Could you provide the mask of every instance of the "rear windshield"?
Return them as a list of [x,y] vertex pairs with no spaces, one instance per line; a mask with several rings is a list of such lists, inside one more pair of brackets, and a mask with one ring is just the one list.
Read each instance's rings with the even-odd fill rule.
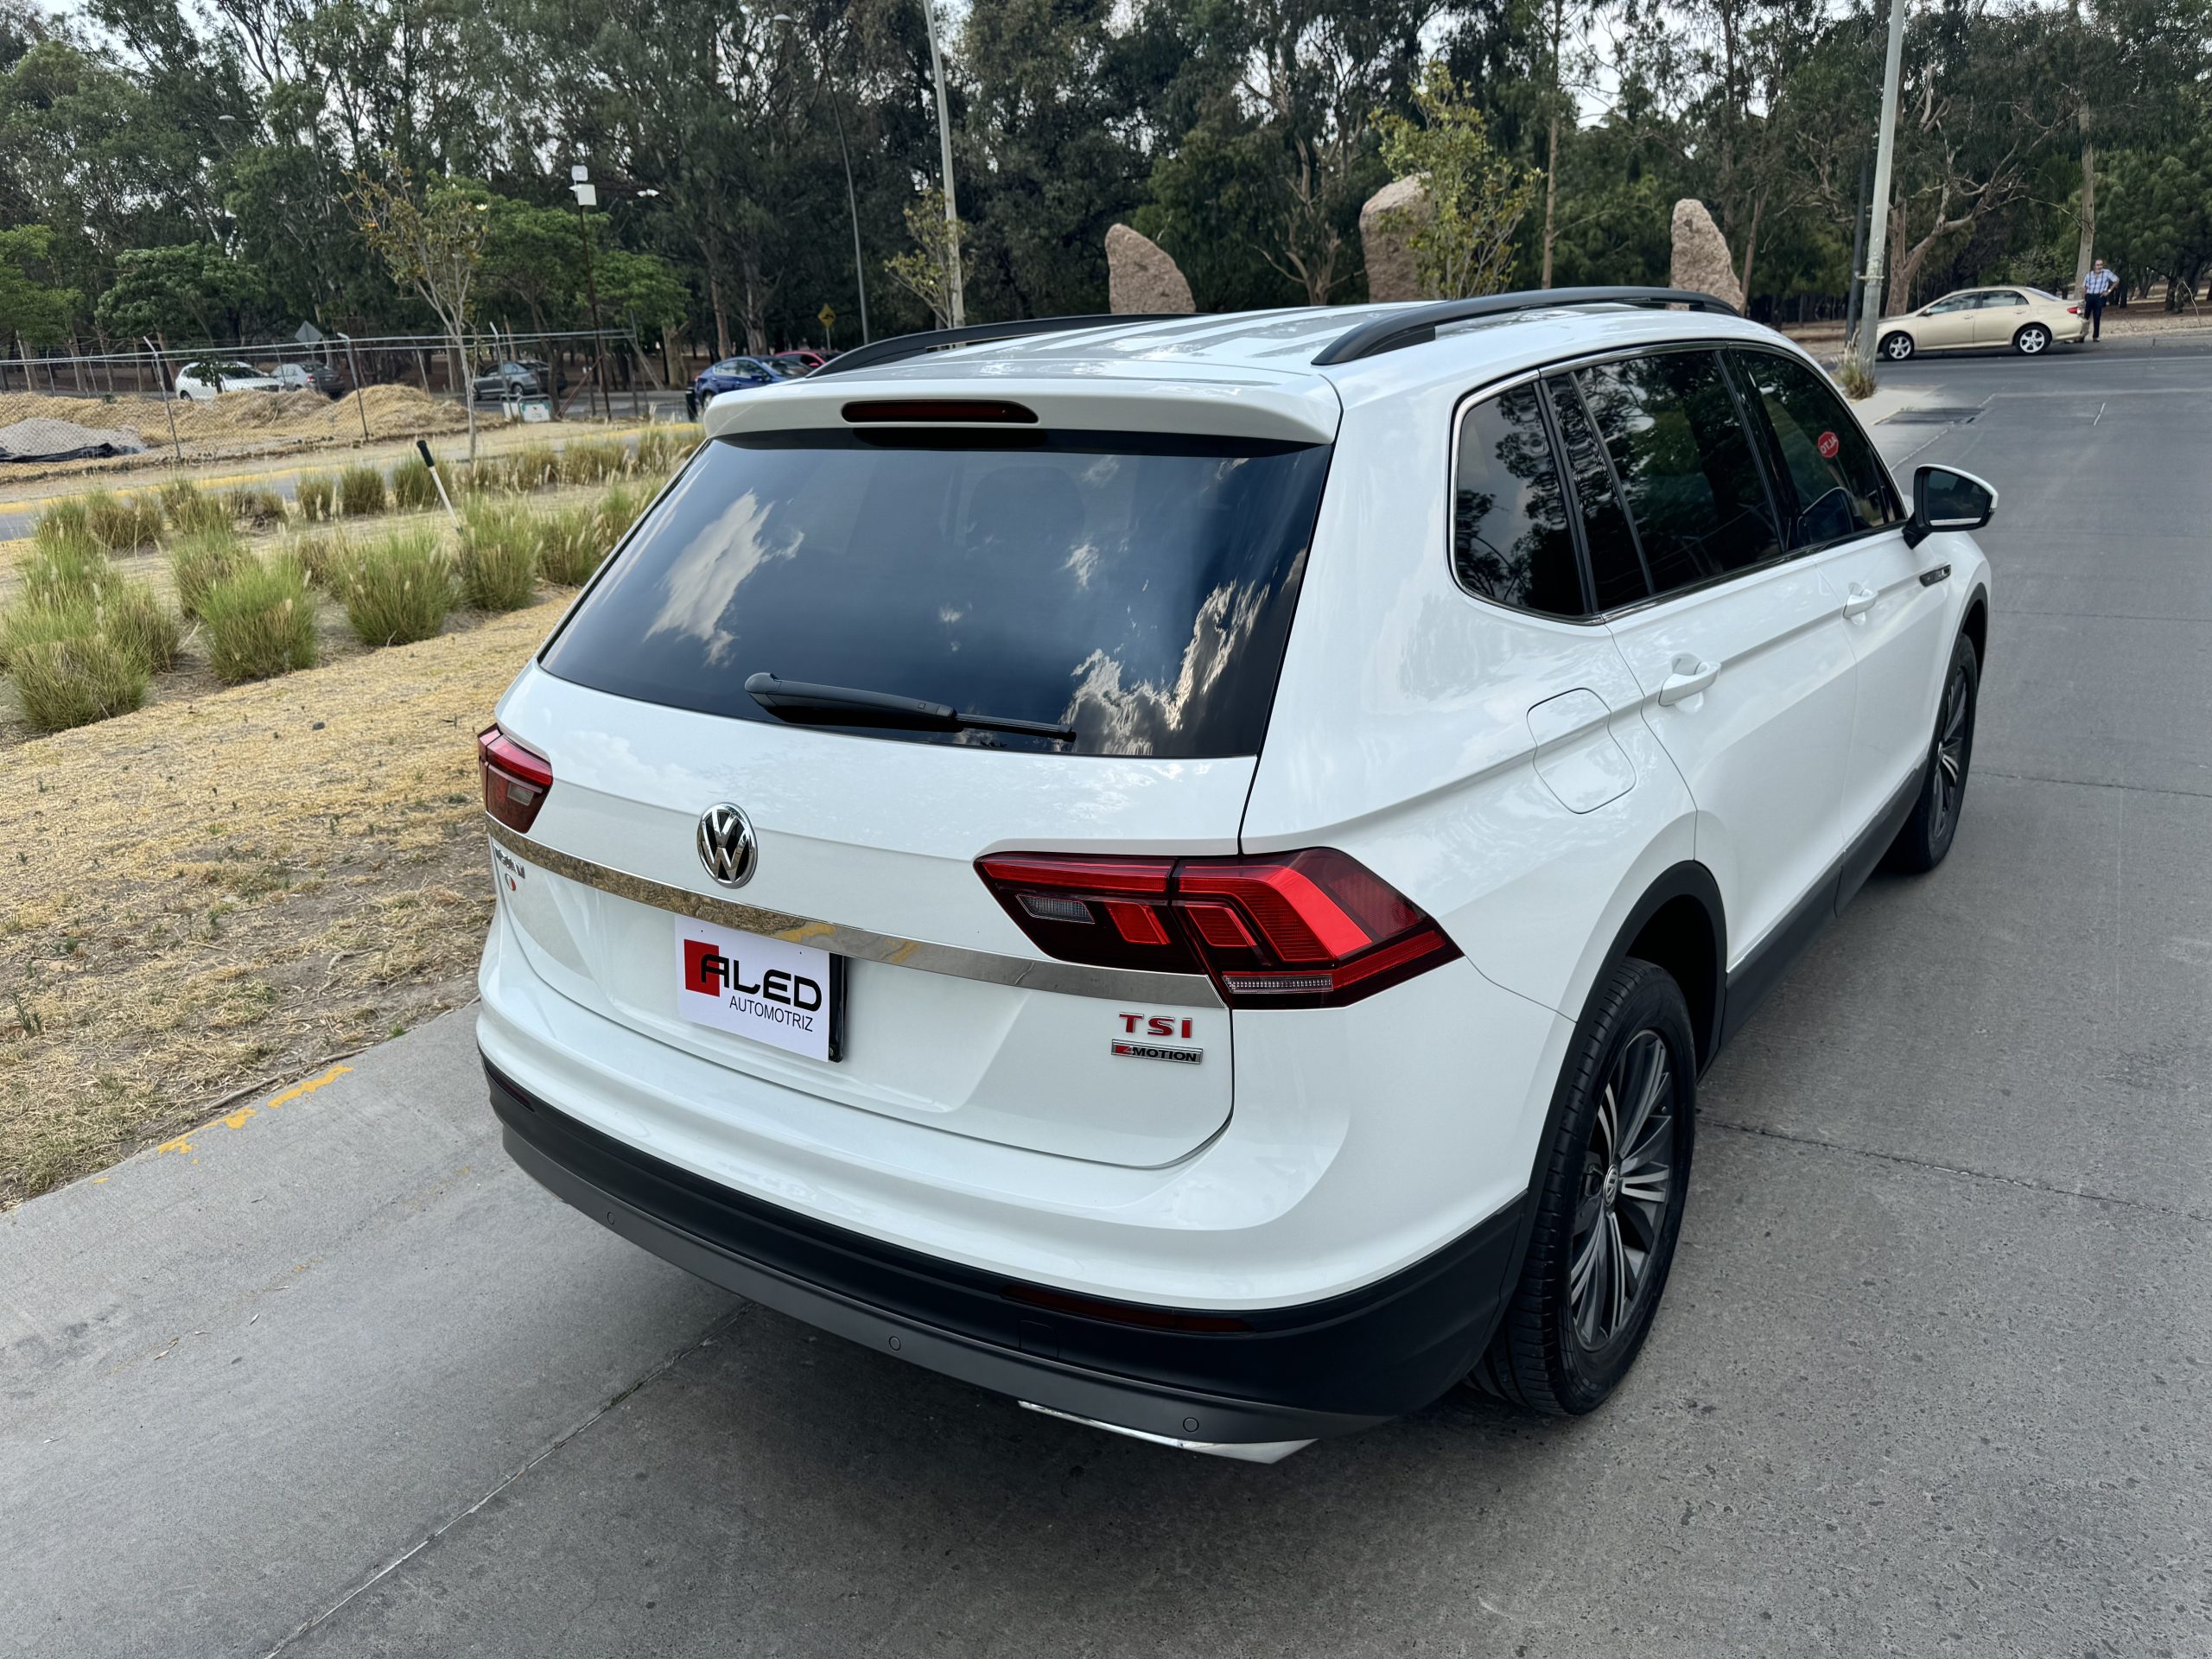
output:
[[1019,734],[849,727],[869,736],[1081,753],[1191,758],[1255,754],[1261,747],[1328,461],[1328,448],[1249,440],[1084,431],[981,433],[969,429],[891,433],[810,430],[724,437],[704,445],[584,598],[541,660],[551,674],[611,694],[714,715],[774,721],[743,688],[753,673],[927,700],[966,712],[1073,727],[1073,744]]

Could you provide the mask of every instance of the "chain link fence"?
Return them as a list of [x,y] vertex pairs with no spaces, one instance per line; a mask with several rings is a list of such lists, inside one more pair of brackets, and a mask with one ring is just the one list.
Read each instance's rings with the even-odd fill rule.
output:
[[630,424],[683,417],[685,385],[702,362],[673,348],[647,352],[629,332],[484,333],[457,353],[442,336],[397,335],[355,338],[306,328],[289,341],[185,347],[144,340],[134,350],[53,351],[0,360],[0,489],[11,479],[327,448],[493,429],[510,424]]

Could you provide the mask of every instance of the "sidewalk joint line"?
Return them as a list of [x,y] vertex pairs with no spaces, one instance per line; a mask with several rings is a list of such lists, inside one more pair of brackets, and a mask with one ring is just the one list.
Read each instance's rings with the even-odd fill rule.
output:
[[700,1336],[665,1356],[498,1481],[478,1499],[435,1528],[418,1541],[367,1575],[326,1608],[301,1623],[264,1654],[261,1659],[274,1659],[331,1620],[357,1597],[380,1583],[536,1469],[554,1454],[688,1357],[713,1342],[751,1308],[751,1303],[741,1303],[712,1323]]
[[2138,1210],[2190,1222],[2212,1224],[2212,1214],[2180,1209],[2145,1200],[1951,1165],[1906,1154],[1856,1147],[1776,1128],[1700,1116],[1700,1125],[1831,1152],[1903,1165],[1915,1168],[2011,1186],[2040,1193]]

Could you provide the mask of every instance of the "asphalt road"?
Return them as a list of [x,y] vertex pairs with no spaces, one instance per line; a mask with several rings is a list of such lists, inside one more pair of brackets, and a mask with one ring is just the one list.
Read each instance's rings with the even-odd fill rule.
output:
[[623,1244],[537,1190],[502,1158],[484,1105],[466,1010],[363,1056],[326,1085],[0,1217],[0,1653],[47,1655],[842,1654],[2212,1655],[2212,471],[2203,458],[2212,355],[2107,346],[2098,356],[1925,361],[1884,377],[1971,423],[1879,428],[1892,455],[1955,461],[1999,485],[1998,589],[1974,775],[1954,855],[1932,878],[1875,880],[1709,1074],[1690,1206],[1665,1311],[1637,1373],[1606,1409],[1577,1424],[1539,1423],[1470,1397],[1263,1469],[1187,1457],[1046,1419],[733,1300]]

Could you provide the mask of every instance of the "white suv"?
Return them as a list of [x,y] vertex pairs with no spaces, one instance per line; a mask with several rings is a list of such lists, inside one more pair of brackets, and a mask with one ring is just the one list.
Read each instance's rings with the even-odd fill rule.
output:
[[1802,351],[1697,295],[1621,289],[1402,307],[996,325],[884,343],[708,413],[709,435],[505,696],[480,747],[499,906],[481,969],[480,1046],[512,1155],[552,1191],[646,1249],[796,1317],[1046,1410],[1143,1437],[1258,1460],[1423,1406],[1465,1377],[1546,1412],[1594,1408],[1631,1364],[1657,1306],[1683,1209],[1698,1074],[1878,860],[1924,871],[1945,856],[1961,806],[1988,617],[1986,485],[1923,467],[1910,512],[1855,419]]

